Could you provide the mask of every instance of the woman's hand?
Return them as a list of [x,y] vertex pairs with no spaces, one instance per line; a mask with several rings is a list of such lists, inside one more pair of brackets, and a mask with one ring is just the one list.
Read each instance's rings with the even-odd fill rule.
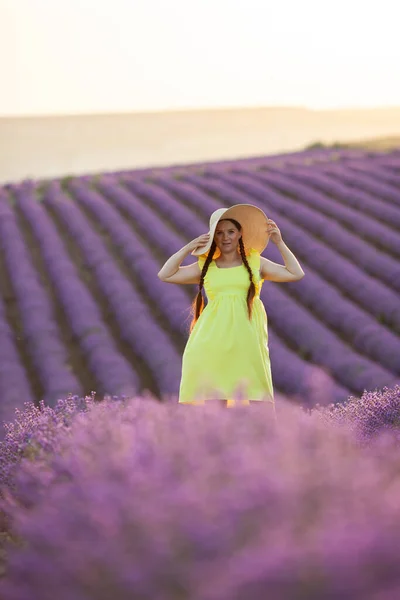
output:
[[187,249],[191,252],[196,249],[196,248],[201,247],[208,243],[210,236],[209,232],[205,233],[207,234],[203,234],[193,240],[186,245]]
[[267,233],[269,234],[270,238],[273,243],[277,244],[282,241],[282,236],[280,231],[278,227],[274,221],[270,219],[268,219]]

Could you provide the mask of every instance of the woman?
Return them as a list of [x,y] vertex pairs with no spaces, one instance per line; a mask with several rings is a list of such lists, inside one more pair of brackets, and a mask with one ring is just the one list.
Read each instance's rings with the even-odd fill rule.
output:
[[[226,209],[218,209],[211,215],[209,232],[193,240],[169,258],[157,276],[164,282],[180,284],[199,284],[199,291],[192,305],[193,317],[190,327],[190,334],[183,356],[179,398],[178,402],[188,404],[203,404],[207,400],[220,400],[225,407],[235,405],[234,397],[246,404],[263,401],[274,402],[268,343],[268,323],[264,306],[259,296],[264,280],[279,282],[296,281],[305,276],[298,261],[283,241],[279,228],[261,209],[253,205],[239,204]],[[283,258],[285,265],[275,263],[261,256],[270,239],[276,244]],[[198,261],[188,266],[180,267],[181,261],[190,253],[198,257]],[[202,292],[204,286],[208,302],[204,309]]]

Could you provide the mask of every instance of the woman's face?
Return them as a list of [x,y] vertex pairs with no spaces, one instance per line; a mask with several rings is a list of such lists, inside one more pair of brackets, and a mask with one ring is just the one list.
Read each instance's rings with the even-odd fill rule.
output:
[[240,236],[241,238],[241,233],[231,221],[228,220],[218,221],[214,236],[214,240],[221,253],[229,252],[236,249],[238,246]]

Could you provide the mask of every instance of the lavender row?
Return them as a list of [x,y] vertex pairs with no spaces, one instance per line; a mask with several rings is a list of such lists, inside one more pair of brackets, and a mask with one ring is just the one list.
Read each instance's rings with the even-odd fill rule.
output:
[[[365,158],[365,151],[361,150],[341,150],[323,149],[304,151],[292,154],[286,153],[279,155],[265,156],[249,159],[237,159],[230,161],[226,165],[230,170],[239,166],[244,167],[247,172],[259,169],[265,167],[286,167],[307,165],[330,164],[334,161],[336,162],[344,160],[361,160]],[[227,168],[223,169],[224,163],[217,162],[204,165],[206,171],[217,174],[222,173],[228,170]],[[188,170],[185,174],[189,174]]]
[[393,152],[388,155],[383,154],[375,159],[377,164],[391,172],[398,174],[400,174],[400,157]]
[[[21,361],[15,342],[15,335],[10,326],[7,319],[5,305],[2,297],[0,294],[0,335],[1,339],[0,350],[0,422],[11,420],[14,416],[15,408],[23,409],[25,402],[34,402],[34,395],[25,369]],[[7,203],[7,197],[0,188],[0,211],[2,205]],[[3,210],[0,214],[0,221],[2,218]]]
[[[280,220],[283,230],[287,233],[292,248],[295,253],[318,272],[322,273],[324,278],[332,282],[340,288],[359,305],[378,318],[384,318],[386,323],[395,331],[400,332],[400,309],[397,294],[380,283],[378,295],[376,280],[363,273],[353,264],[338,255],[332,250],[317,240],[312,241],[294,225],[281,214]],[[272,205],[275,196],[263,186],[252,179],[238,175],[232,175],[228,177],[220,176],[221,181],[243,189],[245,193],[256,198],[263,207],[267,204]],[[274,205],[275,210],[279,210],[277,198]]]
[[[277,210],[291,215],[296,213],[296,221],[303,222],[307,230],[314,230],[317,235],[323,234],[334,243],[343,243],[343,249],[347,248],[348,254],[352,259],[356,255],[365,259],[365,263],[372,274],[380,277],[400,292],[400,272],[398,262],[385,254],[379,253],[364,242],[341,228],[323,215],[316,215],[314,211],[285,196],[258,184],[256,179],[250,180],[247,176],[247,181],[252,183],[252,191],[258,193],[257,199],[263,203],[268,197],[268,203]],[[165,176],[159,180],[163,188],[170,191],[194,208],[198,207],[198,211],[207,216],[214,210],[220,207],[220,202],[215,198],[210,198],[208,194],[217,195],[225,200],[228,205],[249,202],[249,196],[238,191],[236,184],[229,186],[229,189],[224,190],[224,184],[220,185],[221,181],[228,182],[235,177],[221,174],[220,179],[207,176],[203,177],[188,175],[178,182]],[[201,188],[205,189],[207,193],[202,192]],[[282,211],[283,206],[286,210]]]
[[198,227],[196,224],[196,216],[193,211],[184,206],[171,196],[162,188],[148,183],[144,183],[132,177],[123,177],[121,181],[133,194],[138,194],[150,198],[151,202],[157,207],[157,212],[168,220],[172,221],[177,228],[185,232],[191,239],[200,235]]
[[[333,329],[342,333],[353,345],[360,352],[396,373],[400,373],[400,363],[397,357],[400,355],[400,338],[390,330],[378,323],[375,318],[371,316],[339,293],[335,287],[307,267],[307,276],[295,285],[290,286],[290,293],[295,296],[316,315]],[[269,206],[282,215],[278,221],[282,228],[291,238],[295,238],[297,233],[291,222],[287,221],[284,215],[288,214],[296,223],[303,224],[308,230],[312,230],[315,215],[306,208],[299,205],[291,200],[281,198],[272,192],[268,194],[268,208],[259,201],[260,206],[264,208],[269,212]],[[226,183],[219,180],[194,176],[187,176],[185,180],[202,187],[219,196],[226,204],[246,203],[250,198]],[[341,240],[337,235],[338,244]]]
[[[381,283],[379,287],[379,296],[377,292],[377,281],[365,274],[347,260],[339,256],[324,244],[316,240],[310,241],[306,235],[303,240],[298,240],[298,228],[286,222],[286,227],[291,226],[293,237],[297,252],[319,271],[321,271],[324,277],[331,280],[348,295],[367,310],[399,332],[399,314],[398,295]],[[260,183],[247,177],[231,176],[225,181],[241,186],[246,192],[254,194],[262,202],[272,202],[275,194]],[[283,204],[283,198],[275,196],[276,200]],[[297,204],[297,211],[300,211],[299,204]],[[294,204],[290,207],[294,210]],[[393,276],[397,275],[395,270]]]
[[206,167],[207,170],[212,169],[219,172],[227,171],[226,167],[233,168],[237,167],[238,163],[247,169],[259,168],[261,166],[273,166],[278,164],[295,165],[325,163],[339,159],[361,159],[365,157],[365,150],[345,149],[318,148],[305,150],[289,153],[286,152],[269,156],[254,157],[249,159],[235,159],[227,161],[220,161],[212,163],[205,163],[201,165]]
[[[154,302],[159,303],[159,299],[162,298],[160,309],[165,305],[166,309],[163,313],[164,318],[170,321],[172,325],[178,329],[182,329],[183,313],[188,303],[186,294],[177,286],[167,286],[158,280],[156,274],[159,267],[142,246],[132,230],[124,222],[115,210],[97,194],[85,188],[76,181],[71,183],[70,188],[76,198],[90,210],[102,224],[113,236],[114,243],[118,242],[127,260],[132,261],[132,268],[148,287],[149,295],[154,289]],[[312,389],[312,380],[316,369],[310,365],[305,366],[296,355],[286,349],[279,339],[274,339],[274,350],[275,364],[286,365],[290,359],[292,363],[292,369],[297,377],[288,377],[287,370],[279,369],[277,373],[273,373],[275,381],[285,393],[304,393],[310,400]],[[330,381],[328,385],[332,390],[333,401],[342,401],[349,396],[349,390]],[[144,231],[147,240],[149,231],[156,231],[156,240],[164,238],[164,231],[157,227],[153,218],[148,222],[149,228]],[[118,195],[118,190],[112,186],[112,196]]]
[[[157,167],[148,167],[140,169],[126,169],[115,172],[111,174],[118,177],[133,177],[138,179],[168,175],[173,176],[191,174],[200,174],[205,170],[212,170],[218,173],[223,173],[240,165],[246,168],[248,172],[264,166],[303,165],[309,165],[321,163],[327,163],[348,161],[367,160],[369,164],[374,164],[373,156],[382,159],[381,153],[377,152],[366,151],[362,149],[342,149],[322,148],[320,149],[310,149],[267,156],[264,155],[255,157],[202,162],[198,162],[195,164],[187,164]],[[394,151],[391,156],[395,157]]]
[[[315,319],[309,315],[304,308],[299,315],[299,308],[293,300],[286,298],[286,304],[290,306],[291,313],[301,318],[304,313],[308,329],[318,331],[318,334],[301,343],[301,338],[285,326],[286,316],[288,308],[283,309],[285,303],[280,300],[280,296],[285,297],[284,292],[277,290],[277,286],[268,286],[268,296],[264,286],[262,294],[263,301],[267,305],[267,299],[274,295],[273,291],[278,297],[270,303],[274,306],[268,313],[274,323],[286,339],[289,339],[300,347],[306,347],[313,361],[319,364],[328,366],[343,385],[351,387],[351,381],[355,382],[356,389],[361,390],[363,385],[368,386],[373,382],[377,385],[386,385],[394,379],[391,373],[372,362],[359,356],[350,350],[348,346],[340,341],[334,334],[330,332]],[[199,192],[193,188],[189,194],[189,189],[194,187],[187,184],[183,187],[180,182],[176,182],[163,177],[162,182],[163,186],[173,191],[179,192],[185,202],[195,203],[200,201]],[[349,372],[344,368],[340,368],[342,356],[346,355],[346,362],[353,365],[353,371]],[[331,344],[331,350],[335,349],[336,353],[332,352],[324,356],[320,348],[324,349],[326,344]],[[353,373],[360,370],[359,376],[355,379]],[[231,179],[221,175],[221,179]],[[230,204],[236,203],[231,200]]]
[[[179,233],[176,233],[166,226],[163,218],[161,210],[156,212],[151,209],[133,193],[129,191],[108,176],[103,176],[98,180],[97,185],[98,190],[107,198],[121,211],[128,214],[131,219],[134,220],[136,226],[150,244],[163,252],[166,258],[173,254],[183,247],[188,241],[189,237],[184,234],[182,228],[179,228]],[[190,263],[193,263],[193,257],[188,258]],[[198,231],[193,237],[199,235]]]
[[[71,393],[81,393],[80,384],[70,369],[66,352],[61,340],[59,328],[55,319],[53,308],[46,292],[41,285],[39,277],[32,263],[13,211],[3,195],[0,199],[0,237],[6,265],[16,297],[23,329],[23,335],[29,355],[37,371],[43,390],[43,398],[48,404],[52,404],[59,398]],[[15,192],[18,193],[19,188],[15,187]]]
[[307,269],[307,277],[291,288],[292,295],[299,300],[314,315],[318,317],[335,332],[342,334],[345,338],[358,352],[395,373],[400,375],[400,337],[388,329],[384,327],[374,318],[345,298],[341,294],[334,286],[328,284],[318,275]]
[[352,160],[346,163],[346,167],[357,172],[361,172],[368,175],[373,176],[373,181],[383,181],[384,183],[394,187],[400,193],[399,189],[400,183],[400,175],[385,169],[368,160],[363,161],[359,160]]
[[[348,170],[345,165],[339,165],[323,164],[315,168],[314,172],[319,175],[322,175],[330,189],[335,188],[335,197],[342,199],[346,203],[361,209],[372,216],[396,227],[400,224],[400,194],[399,190],[395,189],[361,173]],[[383,202],[386,198],[389,202]]]
[[[312,232],[318,237],[322,236],[324,241],[339,249],[342,254],[370,274],[383,282],[398,292],[400,291],[400,267],[398,261],[384,253],[372,247],[362,239],[343,228],[323,214],[319,214],[304,204],[277,192],[267,184],[260,185],[256,178],[252,179],[253,192],[256,193],[259,201],[268,201],[268,205],[272,206],[280,212],[295,217],[296,222],[303,224],[306,230]],[[212,191],[213,181],[208,178],[194,178],[198,183],[203,182]],[[230,193],[237,191],[231,186]]]
[[[9,421],[14,418],[14,412],[15,408],[24,409],[24,402],[34,402],[34,396],[25,369],[21,361],[14,340],[14,334],[7,320],[4,302],[0,294],[0,336],[1,340],[0,347],[0,422]],[[4,432],[0,426],[0,438],[3,438]]]
[[[313,360],[319,364],[327,365],[345,386],[350,386],[350,382],[354,380],[353,374],[347,378],[347,371],[340,367],[343,356],[346,356],[347,363],[353,365],[353,372],[360,371],[360,375],[356,380],[357,389],[362,389],[362,385],[368,386],[373,380],[381,385],[386,385],[394,379],[392,373],[370,361],[358,355],[313,317],[303,308],[299,307],[291,298],[285,296],[284,292],[280,290],[275,286],[268,286],[268,295],[263,287],[262,298],[267,305],[267,298],[272,298],[270,313],[271,319],[287,340],[289,339],[300,347],[306,348]],[[303,340],[297,333],[286,327],[287,312],[290,308],[292,316],[303,319],[307,326],[307,330],[314,334]],[[321,351],[328,344],[332,351],[324,357]],[[399,344],[395,337],[388,334],[387,339],[394,343],[398,348]],[[221,175],[221,179],[230,179]],[[231,204],[236,203],[232,199]],[[293,231],[294,237],[297,232]],[[303,330],[302,325],[299,329]]]
[[393,375],[390,371],[355,353],[350,346],[341,341],[337,336],[321,324],[311,313],[288,296],[276,285],[270,285],[268,289],[268,294],[263,286],[261,296],[270,319],[283,337],[295,344],[299,352],[306,352],[312,361],[317,364],[328,368],[329,370],[341,384],[358,392],[386,386],[393,386],[400,383],[400,378]]
[[[118,208],[129,214],[148,241],[167,256],[183,246],[187,241],[182,234],[175,233],[168,228],[161,217],[162,211],[169,211],[168,203],[171,196],[165,193],[162,197],[163,204],[159,212],[154,212],[150,209],[134,195],[112,183],[110,177],[103,177],[98,181],[98,186],[102,193],[109,197]],[[286,346],[273,331],[273,325],[269,329],[269,334],[272,341],[271,352],[273,359],[272,367],[273,379],[284,394],[293,394],[306,392],[310,394],[312,389],[315,367],[304,361]],[[337,383],[326,373],[327,388],[331,388],[336,401],[341,401],[350,394],[347,388]],[[156,186],[148,186],[142,182],[141,191],[158,207],[157,203],[160,199]],[[191,221],[196,230],[194,235],[200,235],[203,225],[199,218],[193,215]],[[176,200],[171,198],[172,205],[176,207]],[[192,256],[190,262],[194,262]],[[179,210],[178,202],[177,215]]]
[[[321,367],[304,360],[296,353],[287,347],[272,326],[268,323],[268,344],[270,352],[272,379],[274,387],[278,389],[287,397],[291,397],[295,400],[299,399],[304,402],[305,397],[310,407],[315,405],[323,396],[325,404],[343,402],[351,395],[350,385],[346,386],[338,383],[332,375],[326,370],[324,365]],[[268,292],[263,291],[261,297],[265,303]]]
[[[53,308],[46,292],[41,285],[39,277],[31,261],[28,251],[18,227],[14,213],[3,196],[0,200],[0,238],[3,246],[6,265],[17,300],[23,326],[23,333],[28,352],[37,370],[44,394],[43,398],[47,404],[53,404],[59,397],[65,397],[69,393],[78,394],[82,392],[80,383],[70,369],[67,355],[54,314]],[[20,185],[14,188],[17,194],[23,193]]]
[[[333,196],[339,195],[339,188],[343,194],[350,193],[341,184],[334,182],[310,169],[291,169],[290,178],[277,172],[259,173],[254,174],[254,178],[278,189],[282,192],[292,194],[300,201],[334,218],[349,227],[361,237],[364,236],[376,245],[389,253],[400,257],[400,238],[394,230],[364,214],[358,209],[348,207],[312,189],[312,185],[323,187],[324,191]],[[236,169],[235,173],[246,173],[241,169]],[[382,207],[382,216],[385,211]],[[300,181],[309,184],[304,185]]]
[[169,394],[178,392],[180,373],[180,358],[166,333],[157,326],[147,306],[141,299],[134,287],[125,277],[110,256],[100,236],[91,229],[85,217],[73,201],[65,195],[51,188],[45,198],[45,203],[55,211],[66,227],[84,256],[84,263],[95,273],[98,286],[106,298],[113,312],[118,324],[121,338],[130,345],[136,354],[145,360],[159,386],[161,393]]
[[[262,155],[262,156],[246,158],[246,157],[240,159],[240,164],[250,169],[257,168],[261,165],[269,165],[283,162],[286,164],[303,164],[307,161],[319,162],[320,161],[325,162],[339,155],[353,159],[364,158],[365,154],[364,150],[357,150],[351,149],[338,151],[327,148],[325,149],[308,149],[299,151],[289,152],[268,156]],[[119,177],[133,177],[141,179],[154,176],[173,176],[181,174],[194,173],[198,173],[204,169],[214,168],[220,172],[224,172],[232,167],[236,167],[238,163],[238,159],[228,159],[224,160],[199,162],[193,164],[189,164],[155,167],[148,167],[134,170],[126,169],[113,172],[111,175]]]
[[115,208],[111,205],[97,192],[88,188],[87,184],[74,180],[70,184],[69,188],[78,202],[90,211],[101,225],[110,233],[113,245],[119,248],[121,253],[135,277],[145,286],[150,300],[166,320],[178,331],[182,334],[188,332],[189,324],[184,325],[187,319],[189,311],[187,295],[179,286],[167,285],[158,279],[157,274],[161,266],[152,258],[150,250],[144,246],[137,234],[127,224]]
[[[94,376],[99,387],[98,392],[113,395],[113,394],[134,393],[139,390],[139,379],[132,367],[125,358],[118,353],[111,335],[101,318],[97,305],[81,280],[75,266],[64,247],[55,226],[41,203],[36,200],[32,190],[18,194],[18,204],[25,217],[29,222],[37,243],[40,248],[47,270],[58,299],[62,306],[74,336],[84,353],[91,372]],[[60,189],[57,183],[53,183],[51,193],[56,196]]]
[[209,217],[213,211],[221,207],[219,200],[217,198],[213,197],[185,181],[184,178],[177,181],[166,176],[158,178],[156,187],[161,186],[165,193],[169,193],[169,197],[176,197],[180,199],[180,203],[191,206],[192,210],[199,214],[207,225],[206,228],[208,231],[208,225]]
[[393,172],[384,169],[370,160],[360,161],[351,160],[339,163],[327,163],[319,165],[315,168],[316,172],[320,171],[333,176],[338,179],[343,183],[352,187],[358,190],[362,190],[366,192],[366,198],[369,194],[374,199],[380,201],[381,199],[387,200],[389,205],[398,205],[393,207],[397,212],[400,202],[400,174],[397,175]]

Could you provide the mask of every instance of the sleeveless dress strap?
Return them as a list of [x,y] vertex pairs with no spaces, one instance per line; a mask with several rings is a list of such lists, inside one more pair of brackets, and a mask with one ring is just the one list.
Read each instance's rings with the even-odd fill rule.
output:
[[250,253],[249,257],[252,262],[254,265],[259,270],[261,262],[260,259],[260,254],[257,250],[252,248],[250,251]]
[[260,276],[261,256],[257,250],[252,248],[249,253],[248,260],[250,266],[252,270],[255,275],[255,281],[257,293],[259,293],[261,288],[260,289],[260,284],[262,281],[262,277]]
[[258,273],[260,269],[261,260],[261,256],[259,252],[256,250],[252,248],[250,251],[248,258],[248,261],[251,267]]
[[202,270],[205,262],[206,260],[206,256],[204,255],[200,255],[198,258],[198,263],[200,270]]

